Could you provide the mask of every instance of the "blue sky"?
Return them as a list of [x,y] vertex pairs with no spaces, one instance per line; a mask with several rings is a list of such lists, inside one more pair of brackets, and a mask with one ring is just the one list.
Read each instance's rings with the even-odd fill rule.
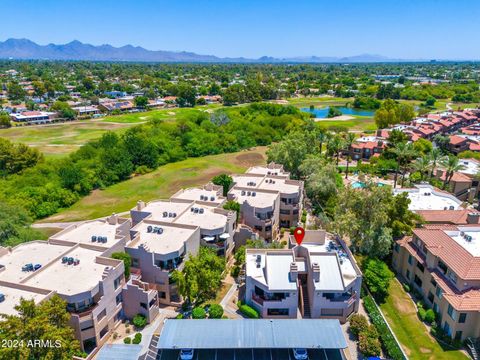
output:
[[279,57],[315,55],[320,56],[346,56],[368,53],[397,58],[420,59],[480,59],[480,0],[288,0],[168,0],[1,0],[0,41],[10,38],[28,38],[40,44],[69,42],[74,39],[97,45],[107,43],[117,46],[132,44],[155,50],[182,50],[205,54],[235,57],[239,56],[258,57],[265,55]]

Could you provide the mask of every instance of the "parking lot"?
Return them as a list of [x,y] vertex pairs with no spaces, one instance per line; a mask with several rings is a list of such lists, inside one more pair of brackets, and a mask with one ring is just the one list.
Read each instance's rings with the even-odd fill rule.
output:
[[[195,350],[193,359],[196,360],[295,360],[291,349],[238,349],[234,350],[228,349],[205,349],[203,350]],[[313,350],[308,350],[308,360],[340,360],[343,358],[338,350],[332,350],[317,349]],[[179,350],[159,350],[157,357],[158,360],[179,360]]]

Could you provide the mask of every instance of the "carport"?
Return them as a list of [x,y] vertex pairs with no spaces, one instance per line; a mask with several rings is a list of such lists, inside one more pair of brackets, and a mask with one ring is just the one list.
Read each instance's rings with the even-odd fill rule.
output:
[[292,349],[297,348],[307,348],[309,359],[338,360],[343,359],[343,351],[347,345],[338,320],[334,319],[285,319],[273,320],[269,319],[215,320],[211,319],[199,320],[182,320],[170,319],[165,321],[158,343],[158,354],[157,359],[166,360],[178,360],[180,349],[187,349],[191,348],[195,350],[194,360],[283,360],[294,360]]

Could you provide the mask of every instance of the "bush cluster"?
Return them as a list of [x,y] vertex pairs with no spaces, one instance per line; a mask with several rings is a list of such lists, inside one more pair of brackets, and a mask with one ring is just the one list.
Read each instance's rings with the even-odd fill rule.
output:
[[140,344],[140,343],[142,339],[142,334],[140,333],[136,333],[132,341],[133,344]]
[[391,359],[396,360],[404,360],[404,357],[399,345],[396,341],[374,302],[373,298],[369,294],[363,298],[364,302],[364,306],[369,315],[372,322],[380,336],[384,349],[387,354]]
[[136,314],[138,315],[135,315],[132,321],[135,327],[138,328],[143,328],[147,324],[147,320],[145,316],[141,314]]
[[238,305],[240,312],[245,316],[249,318],[257,319],[259,318],[259,314],[257,310],[250,306],[246,304],[239,302]]
[[359,348],[362,354],[367,357],[372,356],[378,356],[381,352],[381,347],[378,333],[374,325],[369,325],[366,317],[359,314],[354,314],[350,319],[350,331],[358,338],[359,342]]

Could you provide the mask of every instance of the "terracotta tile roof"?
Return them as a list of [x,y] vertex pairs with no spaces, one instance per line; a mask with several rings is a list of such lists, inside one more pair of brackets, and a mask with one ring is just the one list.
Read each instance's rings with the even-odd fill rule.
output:
[[441,272],[436,269],[431,271],[431,275],[437,283],[437,285],[441,287],[444,293],[443,294],[444,298],[450,303],[455,310],[462,311],[480,311],[480,289],[474,288],[470,288],[463,291],[459,291],[453,286],[450,283],[444,276]]
[[416,213],[420,215],[426,222],[434,223],[451,224],[467,224],[467,215],[470,213],[480,213],[476,210],[468,209],[463,209],[461,210],[417,210]]
[[[455,172],[452,176],[451,180],[449,181],[458,182],[472,183],[472,178],[467,175],[460,172]],[[441,180],[445,180],[446,174],[446,172],[443,172],[441,176],[439,177]]]
[[469,150],[474,151],[480,151],[480,144],[474,143],[470,143],[469,146]]
[[461,144],[462,143],[467,142],[467,140],[466,138],[455,135],[454,135],[450,137],[450,144],[455,145]]
[[438,257],[453,271],[462,279],[467,280],[480,280],[480,257],[475,257],[459,244],[444,232],[444,230],[423,228],[424,229],[416,229],[412,232],[423,241],[428,249],[433,255]]

